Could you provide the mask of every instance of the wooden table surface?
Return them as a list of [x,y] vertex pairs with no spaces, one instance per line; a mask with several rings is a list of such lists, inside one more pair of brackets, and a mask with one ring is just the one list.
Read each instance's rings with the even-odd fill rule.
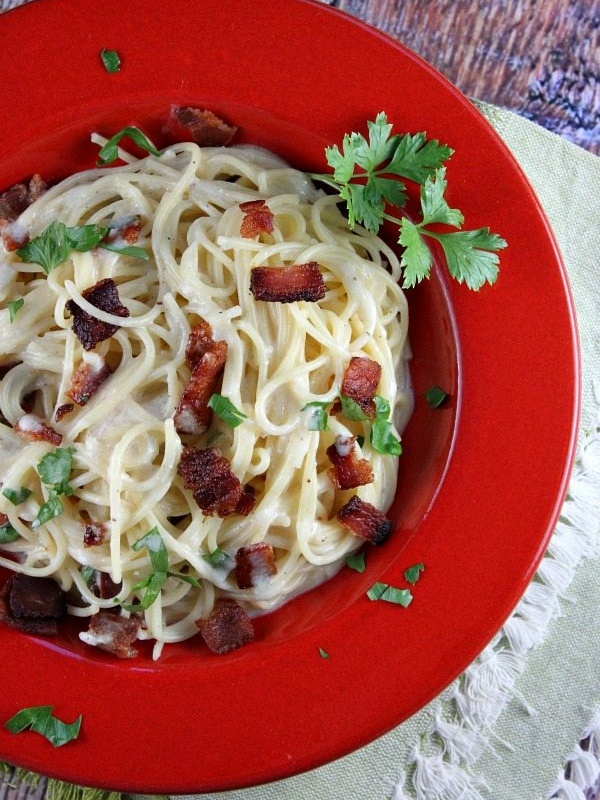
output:
[[466,95],[515,111],[594,153],[600,154],[600,0],[324,0],[331,5],[343,10],[385,32],[421,56],[442,73]]

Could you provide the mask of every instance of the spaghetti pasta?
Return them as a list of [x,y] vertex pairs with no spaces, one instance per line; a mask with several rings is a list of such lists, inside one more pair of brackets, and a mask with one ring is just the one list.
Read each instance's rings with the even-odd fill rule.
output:
[[[137,636],[154,640],[155,659],[165,644],[193,637],[219,598],[233,599],[251,615],[268,611],[332,576],[362,541],[335,518],[338,510],[353,495],[385,512],[395,493],[398,458],[378,452],[369,439],[370,419],[328,412],[337,399],[351,358],[369,359],[381,368],[376,394],[390,403],[392,430],[399,434],[410,415],[406,300],[398,284],[401,269],[393,251],[378,237],[359,228],[350,232],[334,198],[317,190],[309,179],[270,153],[252,146],[206,147],[183,142],[141,159],[120,150],[123,165],[82,171],[51,187],[22,213],[16,225],[32,239],[57,220],[71,228],[92,225],[108,227],[115,249],[74,250],[46,275],[13,251],[1,253],[0,361],[5,373],[0,385],[0,471],[4,489],[26,487],[30,494],[18,504],[0,495],[0,511],[13,533],[0,546],[0,565],[16,573],[53,577],[70,597],[69,613],[85,618],[116,606],[126,618],[139,607],[144,619]],[[233,428],[214,412],[206,431],[181,431],[174,416],[194,368],[185,351],[199,326],[205,326],[213,342],[226,342],[226,357],[220,369],[218,392],[239,415]],[[178,468],[186,448],[216,449],[254,500],[251,513],[205,514]],[[318,301],[269,302],[255,299],[250,286],[253,268],[316,264],[326,289]],[[72,460],[67,489],[60,498],[61,512],[39,523],[40,510],[56,493],[38,465],[57,445],[30,433],[40,423],[58,433]],[[349,490],[336,488],[326,450],[337,442],[342,451],[351,441],[356,457],[369,462],[373,480]],[[238,588],[234,566],[235,553],[261,542],[270,545],[275,568],[248,588]],[[72,328],[74,308],[115,331],[86,350]],[[242,236],[243,204],[261,199],[273,218],[272,230]],[[105,309],[90,300],[88,290],[110,279],[128,316]],[[151,549],[136,545],[149,531],[158,531],[168,557],[168,569],[158,570]],[[120,235],[134,219],[136,246],[146,251],[145,260],[131,253]],[[88,395],[73,392],[74,375],[82,379],[101,374]],[[103,598],[90,575],[106,575],[115,590]],[[162,577],[154,600],[144,608],[149,579],[159,571]],[[324,409],[327,424],[315,425],[314,413]],[[11,303],[23,300],[16,314]]]

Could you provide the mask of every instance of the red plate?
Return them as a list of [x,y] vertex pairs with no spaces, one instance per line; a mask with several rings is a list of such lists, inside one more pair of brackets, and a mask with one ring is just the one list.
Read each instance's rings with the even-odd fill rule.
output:
[[[10,87],[1,121],[0,187],[39,172],[54,179],[94,163],[96,148],[88,142],[91,129],[110,135],[126,124],[138,124],[161,144],[161,128],[172,103],[205,106],[241,127],[241,138],[268,146],[301,168],[325,169],[323,149],[383,109],[399,131],[421,131],[449,143],[456,151],[449,165],[450,203],[464,211],[467,227],[489,226],[508,240],[497,284],[474,293],[437,275],[410,295],[416,410],[405,437],[392,541],[372,552],[364,575],[349,570],[258,623],[257,641],[228,656],[213,656],[197,641],[168,648],[157,664],[144,655],[132,663],[121,663],[80,644],[73,632],[51,642],[0,628],[0,720],[5,721],[22,707],[49,703],[65,722],[84,714],[80,739],[56,750],[38,734],[0,732],[0,758],[73,782],[137,792],[183,793],[225,789],[266,782],[323,764],[372,740],[420,709],[468,665],[501,626],[525,589],[546,547],[565,494],[574,449],[579,405],[578,351],[572,303],[559,254],[536,198],[507,150],[473,106],[437,73],[405,48],[345,15],[308,0],[169,2],[153,0],[39,0],[0,17],[4,87]],[[409,609],[368,600],[364,593],[375,580],[401,583],[403,570],[418,561],[426,565]],[[428,410],[422,394],[433,383],[449,389],[452,401],[442,409]],[[102,48],[116,49],[123,59],[120,73],[108,75],[99,59]]]

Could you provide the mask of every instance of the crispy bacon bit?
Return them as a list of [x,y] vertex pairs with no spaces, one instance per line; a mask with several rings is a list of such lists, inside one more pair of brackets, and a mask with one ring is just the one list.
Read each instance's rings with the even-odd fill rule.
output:
[[277,572],[273,546],[264,542],[258,542],[238,549],[235,558],[235,576],[239,589],[247,589],[262,583]]
[[208,351],[214,346],[215,342],[211,325],[203,319],[200,322],[193,326],[189,334],[185,354],[186,362],[192,371],[196,367],[203,354]]
[[14,628],[27,633],[46,635],[55,635],[58,629],[56,621],[66,614],[66,595],[53,578],[43,577],[37,577],[16,573],[11,575],[5,584],[0,595],[0,620]]
[[17,219],[23,211],[43,194],[47,187],[39,174],[34,174],[28,185],[20,183],[14,185],[0,195],[0,220],[11,222]]
[[55,413],[55,421],[58,422],[67,414],[72,412],[74,409],[74,403],[68,403],[62,405],[58,407]]
[[76,370],[72,374],[70,387],[66,394],[76,403],[82,406],[86,404],[89,400],[97,391],[104,381],[110,376],[112,371],[103,357],[95,353],[84,353],[83,360]]
[[110,599],[118,595],[122,587],[122,582],[115,583],[107,572],[95,571],[94,574],[91,588],[94,594],[101,599]]
[[245,202],[239,205],[244,215],[240,230],[241,236],[245,238],[252,238],[262,233],[272,233],[274,229],[274,215],[263,199]]
[[14,429],[18,434],[32,441],[46,441],[56,446],[60,445],[62,439],[62,435],[49,426],[42,422],[36,415],[28,413],[22,416],[17,422]]
[[[363,412],[369,419],[373,419],[376,413],[374,398],[381,376],[381,366],[376,362],[366,357],[355,356],[351,358],[343,377],[341,388],[341,394],[355,401],[360,407]],[[338,397],[334,402],[330,414],[338,414],[341,409],[341,403]]]
[[286,303],[304,300],[310,302],[315,302],[325,297],[326,289],[322,274],[316,262],[310,262],[305,264],[277,267],[255,267],[251,271],[250,291],[257,300]]
[[131,646],[136,641],[141,625],[140,620],[133,616],[129,618],[122,617],[112,612],[101,611],[91,617],[88,630],[79,634],[81,640],[90,645],[97,647],[121,658],[134,658],[137,654],[137,650]]
[[[71,300],[65,305],[73,317],[73,330],[85,350],[92,350],[99,342],[109,338],[119,330],[119,326],[99,320],[80,308],[75,301]],[[105,278],[82,292],[83,298],[97,308],[107,313],[121,317],[129,317],[129,311],[120,301],[117,286],[112,278]]]
[[139,214],[114,221],[109,225],[109,230],[103,240],[108,243],[123,242],[129,245],[134,245],[138,240],[142,227],[142,220]]
[[237,127],[230,125],[209,110],[190,107],[173,107],[167,127],[171,136],[178,140],[192,141],[201,146],[223,146],[229,144],[237,132]]
[[358,536],[376,545],[382,544],[390,535],[392,528],[392,522],[379,510],[369,503],[354,495],[346,504],[339,509],[337,516],[342,525]]
[[215,447],[203,450],[192,447],[185,447],[178,466],[178,474],[183,478],[185,487],[192,491],[195,500],[206,515],[224,517],[232,514],[247,515],[255,504],[251,487],[244,487],[231,470],[228,460]]
[[208,618],[198,620],[196,623],[205,642],[211,651],[217,654],[223,654],[243,646],[254,638],[254,631],[252,622],[246,612],[235,600],[224,598],[218,598]]
[[217,389],[225,364],[227,353],[227,343],[223,341],[214,342],[210,348],[200,356],[180,399],[174,415],[175,426],[178,433],[199,435],[209,426],[212,416],[212,412],[208,405],[211,396]]
[[29,233],[17,222],[10,222],[5,219],[0,219],[0,236],[7,252],[13,252],[26,245],[29,240]]
[[331,472],[332,479],[336,488],[343,490],[354,488],[373,482],[373,474],[370,462],[366,459],[357,457],[355,436],[338,436],[333,444],[328,447],[326,452],[333,465]]
[[100,522],[90,522],[84,526],[83,542],[85,547],[97,546],[104,543],[106,536],[106,526]]

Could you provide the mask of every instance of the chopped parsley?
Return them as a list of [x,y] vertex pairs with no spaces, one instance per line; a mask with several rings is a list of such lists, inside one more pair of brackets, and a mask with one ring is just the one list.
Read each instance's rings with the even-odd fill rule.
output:
[[25,301],[22,297],[13,301],[8,302],[7,306],[9,313],[9,319],[11,323],[14,321],[18,312],[23,306]]
[[323,659],[327,659],[330,657],[328,652],[321,647],[318,648],[319,654]]
[[446,392],[440,387],[436,385],[427,389],[425,393],[425,398],[427,403],[430,408],[438,408],[444,403],[448,396]]
[[142,247],[126,246],[120,246],[113,243],[103,241],[109,231],[108,227],[92,224],[70,227],[61,222],[54,220],[39,236],[35,237],[16,252],[22,261],[39,264],[47,275],[67,260],[71,252],[88,252],[97,247],[146,260],[150,259],[148,254]]
[[402,446],[400,441],[395,435],[389,418],[391,411],[389,402],[385,399],[379,396],[375,396],[376,417],[372,422],[370,434],[370,441],[375,451],[385,455],[398,456],[402,453]]
[[134,126],[127,126],[106,141],[99,151],[97,164],[101,166],[109,164],[119,159],[119,145],[124,138],[129,138],[140,148],[150,154],[159,157],[160,153],[150,140],[141,130]]
[[414,585],[418,581],[422,571],[424,570],[424,563],[418,563],[406,569],[403,574],[405,579],[409,584]]
[[386,584],[388,583],[377,582],[366,592],[370,600],[375,601],[380,600],[399,605],[407,608],[413,600],[413,596],[410,589],[403,589]]
[[[390,403],[384,398],[376,395],[374,399],[375,405],[375,418],[371,421],[361,407],[354,399],[340,393],[338,397],[341,405],[341,414],[351,421],[363,421],[371,423],[369,438],[371,445],[376,452],[384,455],[399,456],[402,452],[402,446],[400,441],[393,431],[393,427],[389,419],[391,411]],[[329,410],[332,404],[319,401],[308,402],[301,411],[309,410],[310,414],[307,425],[309,430],[328,431],[328,422]],[[361,436],[360,446],[365,442]]]
[[7,544],[15,541],[19,538],[19,534],[9,521],[7,521],[2,525],[0,525],[0,544]]
[[364,550],[360,552],[353,554],[347,556],[345,560],[346,566],[347,566],[357,572],[362,573],[366,570],[366,563]]
[[211,408],[222,421],[230,428],[234,428],[240,425],[247,417],[243,412],[238,409],[230,400],[221,394],[216,393],[211,395],[207,405]]
[[6,497],[13,505],[20,505],[31,495],[32,491],[26,487],[20,487],[20,489],[15,489],[7,487],[2,490],[2,495]]
[[127,611],[134,612],[147,610],[157,599],[167,578],[173,577],[188,583],[196,588],[200,588],[200,584],[193,576],[182,573],[176,573],[169,571],[168,552],[166,546],[158,528],[155,526],[132,545],[132,549],[136,552],[144,548],[148,549],[152,571],[147,577],[140,581],[131,588],[132,593],[137,593],[143,590],[143,596],[138,603],[131,604],[121,603],[122,607]]
[[214,568],[218,568],[229,567],[232,560],[229,554],[217,547],[215,550],[207,554],[203,554],[202,558]]
[[31,524],[35,528],[60,515],[64,509],[60,497],[72,494],[72,488],[69,483],[70,475],[72,468],[72,459],[75,448],[56,448],[55,450],[46,454],[37,465],[37,471],[43,483],[49,486],[48,498],[40,507],[36,517]]
[[309,412],[308,413],[307,429],[313,431],[328,431],[328,420],[329,414],[328,410],[331,404],[326,402],[318,401],[310,401],[300,410]]
[[[310,177],[334,188],[346,203],[350,229],[360,224],[375,234],[386,219],[399,227],[398,241],[404,248],[401,260],[403,271],[403,287],[411,287],[428,277],[433,263],[432,253],[427,244],[427,239],[433,239],[440,245],[450,274],[460,283],[465,283],[470,289],[477,290],[487,283],[494,284],[498,275],[498,251],[506,247],[506,241],[486,228],[462,230],[464,219],[460,211],[449,206],[444,195],[447,187],[445,162],[453,155],[453,149],[435,140],[429,140],[424,132],[392,136],[392,125],[388,123],[385,113],[380,112],[373,121],[367,121],[368,136],[353,132],[344,136],[341,149],[336,145],[325,148],[326,159],[334,174],[314,174]],[[405,180],[420,186],[420,221],[414,221],[401,212],[399,217],[388,214],[387,206],[404,209],[408,196]],[[456,230],[440,231],[440,224]]]
[[34,706],[22,709],[18,712],[5,723],[5,728],[11,733],[16,734],[29,729],[42,735],[55,747],[59,747],[77,738],[79,734],[82,722],[81,714],[73,723],[65,723],[53,715],[53,706]]
[[106,71],[111,74],[120,71],[121,63],[120,57],[117,51],[103,48],[100,54],[100,57]]

